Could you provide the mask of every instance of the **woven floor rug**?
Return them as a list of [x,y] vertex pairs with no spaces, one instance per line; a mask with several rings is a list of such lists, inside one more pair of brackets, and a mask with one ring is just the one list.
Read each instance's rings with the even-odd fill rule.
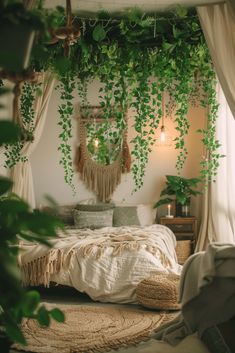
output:
[[[28,345],[24,347],[14,344],[13,348],[30,352],[47,353],[81,353],[105,352],[125,346],[139,343],[149,337],[151,332],[162,324],[173,318],[173,315],[165,312],[157,312],[138,309],[134,310],[129,308],[118,308],[107,306],[61,305],[55,305],[60,308],[65,314],[66,320],[64,324],[57,323],[53,320],[49,328],[40,327],[34,320],[30,319],[25,320],[23,324],[23,331],[27,341]],[[46,305],[50,309],[53,305]]]

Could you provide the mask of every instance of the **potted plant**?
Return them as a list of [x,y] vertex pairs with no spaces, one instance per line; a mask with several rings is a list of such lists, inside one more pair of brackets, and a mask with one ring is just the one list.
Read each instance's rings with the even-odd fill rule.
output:
[[[189,212],[184,212],[186,211],[185,206],[189,207],[190,203],[191,196],[195,196],[202,193],[200,191],[196,190],[197,186],[202,180],[198,178],[191,178],[189,179],[178,176],[171,175],[167,175],[166,178],[167,179],[166,183],[166,187],[162,190],[160,195],[161,199],[154,205],[154,209],[158,207],[165,204],[169,204],[175,201],[176,205],[176,216],[184,216],[189,215]],[[169,195],[171,197],[166,197]]]
[[32,11],[26,10],[22,3],[16,2],[5,4],[1,1],[0,8],[0,46],[1,50],[0,63],[0,68],[4,67],[6,69],[10,71],[21,71],[27,68],[34,39],[35,31],[43,29],[43,23],[36,11],[30,10]]

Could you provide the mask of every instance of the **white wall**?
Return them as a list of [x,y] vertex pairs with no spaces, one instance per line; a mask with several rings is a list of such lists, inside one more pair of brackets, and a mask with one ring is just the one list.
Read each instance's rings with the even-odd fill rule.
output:
[[[93,193],[88,190],[80,179],[78,174],[75,174],[74,181],[76,188],[76,195],[73,197],[70,187],[65,185],[62,166],[58,164],[60,156],[57,149],[59,144],[59,128],[57,124],[58,115],[57,108],[59,104],[59,97],[58,92],[54,90],[49,107],[47,120],[42,138],[30,159],[31,159],[33,174],[36,197],[36,201],[38,206],[45,203],[44,197],[46,193],[54,198],[60,204],[64,204],[73,203],[82,200],[96,197]],[[134,184],[131,175],[123,175],[121,184],[117,188],[113,196],[114,200],[132,204],[143,203],[153,203],[157,201],[161,190],[164,186],[166,174],[177,174],[175,167],[177,152],[173,146],[163,147],[155,147],[150,157],[145,176],[143,188],[137,192],[133,194]],[[205,120],[205,111],[201,108],[191,108],[188,115],[191,122],[190,132],[187,138],[187,143],[189,151],[189,156],[181,175],[189,178],[198,176],[199,168],[199,164],[203,151],[200,135],[194,131],[204,126]],[[97,104],[98,90],[98,85],[94,83],[89,89],[89,100],[91,104]],[[173,120],[168,118],[165,122],[173,138],[176,136]],[[193,214],[199,216],[200,204],[199,200],[194,199],[192,203],[192,210]],[[77,123],[75,118],[73,124],[74,137],[73,142],[74,148],[78,144],[77,133]],[[129,140],[133,136],[132,117],[129,112],[129,123],[130,127],[128,133]],[[75,107],[79,102],[75,100]]]

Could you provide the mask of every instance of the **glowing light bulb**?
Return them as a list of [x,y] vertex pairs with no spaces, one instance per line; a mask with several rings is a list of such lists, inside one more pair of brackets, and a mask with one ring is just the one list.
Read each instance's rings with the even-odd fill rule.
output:
[[97,148],[98,148],[99,142],[100,141],[96,138],[94,141],[94,147]]
[[164,125],[162,125],[160,135],[160,143],[162,143],[166,142],[166,133]]

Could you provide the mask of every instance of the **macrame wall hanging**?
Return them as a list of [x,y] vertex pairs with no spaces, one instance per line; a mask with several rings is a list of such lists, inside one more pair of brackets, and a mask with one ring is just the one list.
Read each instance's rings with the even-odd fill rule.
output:
[[[130,172],[131,164],[131,158],[129,148],[127,141],[127,129],[120,132],[121,136],[121,141],[119,145],[116,149],[116,153],[115,157],[107,162],[102,163],[92,155],[89,143],[93,145],[94,149],[97,149],[100,141],[96,138],[92,140],[88,141],[88,124],[99,124],[106,123],[108,124],[105,118],[99,117],[102,111],[102,107],[89,107],[90,110],[97,111],[98,113],[96,117],[88,115],[89,116],[84,117],[82,111],[78,119],[79,123],[79,133],[78,131],[80,145],[78,146],[77,150],[75,163],[77,172],[79,172],[81,178],[89,189],[95,193],[99,201],[104,202],[109,202],[111,197],[117,186],[121,181],[121,174]],[[108,143],[108,132],[104,130],[104,136],[101,140],[105,139]]]

